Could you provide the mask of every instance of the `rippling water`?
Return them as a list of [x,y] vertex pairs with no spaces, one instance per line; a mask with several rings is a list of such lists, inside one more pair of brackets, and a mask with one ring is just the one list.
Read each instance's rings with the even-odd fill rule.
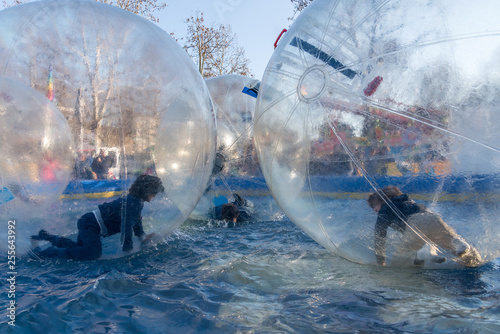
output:
[[[286,218],[276,221],[254,222],[231,228],[204,221],[188,221],[166,243],[120,259],[85,262],[61,261],[36,261],[21,257],[17,263],[16,299],[17,305],[15,327],[8,325],[7,310],[9,299],[5,288],[0,297],[1,307],[0,329],[3,333],[233,333],[500,333],[500,273],[498,263],[494,262],[477,269],[446,270],[392,269],[355,264],[334,256],[313,241]],[[0,263],[1,272],[8,273],[6,260]]]

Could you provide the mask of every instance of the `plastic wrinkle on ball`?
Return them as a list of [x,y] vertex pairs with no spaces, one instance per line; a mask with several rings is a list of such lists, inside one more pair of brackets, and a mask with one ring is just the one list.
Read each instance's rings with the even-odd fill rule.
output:
[[[37,219],[49,214],[53,203],[57,201],[68,184],[74,164],[74,146],[72,141],[70,129],[66,120],[54,103],[47,99],[44,95],[16,80],[0,77],[0,215],[2,230],[0,234],[7,241],[8,221],[15,221],[14,237],[17,242],[17,251],[25,251],[29,246],[29,236],[24,233],[37,225]],[[7,252],[7,242],[2,244],[2,251]]]
[[[142,213],[145,234],[156,233],[159,242],[178,228],[192,212],[207,185],[214,161],[216,140],[215,117],[209,93],[200,74],[187,54],[168,34],[153,23],[122,9],[94,1],[63,1],[56,0],[27,3],[0,11],[0,75],[11,77],[30,85],[47,97],[59,108],[69,124],[70,133],[75,143],[71,181],[59,200],[53,205],[50,219],[43,219],[29,233],[36,234],[41,227],[56,235],[69,235],[77,233],[76,222],[84,214],[96,209],[99,204],[112,201],[125,192],[140,174],[150,174],[159,176],[166,190],[149,203],[145,203]],[[103,239],[104,251],[103,257],[122,256],[120,234]],[[134,248],[140,244],[135,238]]]
[[[500,5],[493,1],[468,2],[464,1],[413,2],[405,1],[337,1],[315,0],[300,15],[280,41],[266,69],[260,88],[256,108],[254,136],[262,172],[276,200],[289,218],[317,242],[345,259],[364,264],[376,264],[374,234],[377,215],[366,202],[370,194],[390,185],[398,187],[411,198],[442,217],[454,238],[451,246],[436,237],[445,235],[444,230],[434,233],[405,216],[385,198],[386,205],[403,219],[405,235],[389,227],[386,240],[386,265],[400,267],[413,266],[422,258],[425,268],[444,268],[481,265],[500,256],[499,162],[500,116],[500,72],[496,70],[500,53],[500,23],[496,16]],[[459,256],[464,252],[470,255],[475,247],[480,256],[471,261]],[[406,254],[396,254],[398,248]]]
[[260,219],[269,220],[277,213],[278,208],[270,194],[268,188],[260,170],[253,141],[253,129],[256,98],[244,92],[258,84],[258,80],[241,75],[229,74],[207,79],[205,81],[215,107],[217,123],[217,153],[210,183],[203,196],[191,217],[201,219],[215,219],[220,216],[220,206],[228,202],[236,202],[235,193],[253,203],[253,207],[241,206],[239,221]]

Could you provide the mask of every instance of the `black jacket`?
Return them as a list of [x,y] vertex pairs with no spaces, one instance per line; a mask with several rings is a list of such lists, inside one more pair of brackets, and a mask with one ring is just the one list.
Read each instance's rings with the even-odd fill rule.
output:
[[383,203],[379,211],[375,227],[375,252],[378,264],[385,261],[386,251],[386,245],[387,229],[390,227],[400,232],[404,232],[408,216],[417,213],[424,212],[427,210],[424,205],[415,203],[414,201],[408,198],[408,195],[404,194],[390,199],[391,205]]
[[136,236],[140,237],[144,235],[144,230],[143,230],[141,213],[145,202],[130,195],[125,195],[111,202],[99,205],[99,209],[101,213],[104,223],[108,231],[108,235],[112,235],[121,232],[122,220],[122,214],[125,221],[125,237],[123,247],[124,252],[133,249],[132,230]]

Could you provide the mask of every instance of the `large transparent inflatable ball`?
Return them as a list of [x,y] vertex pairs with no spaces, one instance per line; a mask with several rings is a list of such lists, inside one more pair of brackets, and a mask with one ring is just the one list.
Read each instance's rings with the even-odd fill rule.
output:
[[403,267],[421,266],[435,268],[478,266],[500,256],[499,191],[500,93],[500,23],[495,14],[500,8],[496,1],[359,1],[339,1],[315,0],[298,18],[280,41],[268,65],[260,87],[256,109],[254,133],[261,168],[275,198],[290,219],[321,245],[344,258],[361,263]]
[[270,192],[261,173],[257,159],[253,139],[254,113],[259,81],[253,78],[235,74],[227,74],[205,80],[213,101],[216,112],[217,128],[217,148],[215,162],[209,186],[193,213],[191,217],[206,219],[220,219],[221,206],[229,202],[235,203],[241,211],[239,221],[262,219],[271,219],[279,209],[270,195]]
[[[39,224],[47,231],[61,235],[76,233],[76,222],[81,215],[96,209],[99,204],[112,201],[125,193],[138,176],[144,174],[157,175],[162,181],[165,191],[144,205],[142,212],[145,233],[155,233],[160,239],[169,235],[188,217],[206,188],[211,172],[215,155],[215,118],[209,93],[201,76],[184,50],[164,31],[151,22],[122,9],[94,1],[77,0],[73,1],[51,0],[28,3],[2,10],[0,14],[0,75],[16,78],[47,96],[61,111],[68,122],[75,145],[75,165],[70,183],[55,207],[51,219]],[[111,246],[103,251],[119,256],[123,238],[119,233],[105,240]]]
[[0,77],[0,225],[3,229],[0,233],[4,238],[2,245],[2,251],[7,251],[7,246],[13,243],[7,243],[8,235],[13,236],[14,246],[17,238],[17,249],[24,252],[30,246],[26,241],[30,238],[24,234],[30,230],[37,227],[37,223],[44,217],[50,214],[51,207],[59,198],[68,184],[74,164],[74,152],[70,129],[66,120],[55,104],[40,93],[16,80]]

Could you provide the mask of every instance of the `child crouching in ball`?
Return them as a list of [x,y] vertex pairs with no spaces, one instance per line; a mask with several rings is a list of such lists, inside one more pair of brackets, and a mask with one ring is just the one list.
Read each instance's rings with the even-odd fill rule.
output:
[[160,178],[150,175],[140,175],[133,183],[127,193],[113,201],[99,205],[97,210],[85,214],[77,221],[78,235],[76,242],[64,237],[50,234],[44,230],[31,237],[34,240],[47,240],[53,245],[43,251],[36,247],[33,251],[35,257],[44,258],[58,258],[80,260],[93,260],[99,258],[102,254],[102,246],[101,237],[107,237],[122,232],[122,220],[124,224],[124,236],[123,251],[127,252],[133,249],[132,232],[138,237],[143,244],[149,241],[152,235],[145,236],[142,224],[142,218],[141,214],[145,201],[149,202],[159,193],[165,191]]
[[[418,204],[412,200],[398,188],[394,186],[388,186],[372,194],[368,198],[368,205],[378,214],[375,229],[374,246],[377,264],[386,266],[386,242],[388,227],[401,233],[401,239],[395,251],[391,265],[400,266],[409,259],[413,259],[414,265],[420,266],[424,265],[424,260],[418,258],[417,253],[426,243],[426,239],[453,254],[462,265],[474,267],[482,264],[482,258],[475,248],[470,245],[451,227],[444,222],[441,216],[428,210],[424,205]],[[436,255],[431,261],[439,263],[446,261],[446,258]]]

